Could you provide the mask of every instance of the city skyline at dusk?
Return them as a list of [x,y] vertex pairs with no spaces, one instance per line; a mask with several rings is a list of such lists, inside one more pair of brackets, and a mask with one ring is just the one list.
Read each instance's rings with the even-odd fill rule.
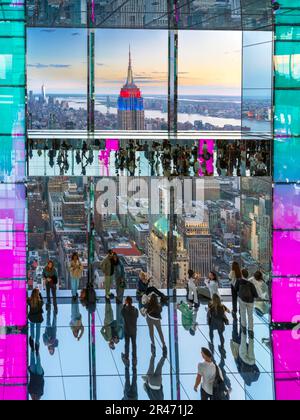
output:
[[[138,37],[136,31],[128,30],[117,31],[111,30],[96,31],[95,70],[96,94],[118,95],[120,87],[125,84],[128,61],[128,48],[131,44],[134,79],[144,95],[167,95],[168,81],[168,38],[165,31],[138,31]],[[241,54],[242,40],[242,32],[202,31],[179,31],[179,95],[241,96],[242,80],[242,58]],[[28,82],[28,89],[39,95],[42,85],[46,85],[48,94],[86,94],[87,55],[86,36],[87,32],[83,30],[58,29],[54,30],[40,29],[29,29],[28,34],[28,56],[27,60]],[[263,44],[255,58],[257,70],[253,69],[252,73],[244,75],[244,86],[250,90],[258,88],[256,94],[262,95],[262,89],[269,90],[271,79],[271,61],[268,69],[267,53],[269,33],[261,33],[254,36]],[[251,48],[246,48],[244,52],[245,60],[253,60]],[[252,33],[249,45],[255,41]],[[76,38],[76,48],[70,46],[75,40]],[[192,42],[196,49],[188,48]]]

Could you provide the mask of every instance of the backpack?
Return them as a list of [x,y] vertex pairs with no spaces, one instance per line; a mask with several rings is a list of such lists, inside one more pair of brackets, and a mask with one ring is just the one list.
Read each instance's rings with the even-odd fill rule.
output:
[[252,285],[251,283],[247,281],[248,282],[243,282],[239,287],[239,295],[240,299],[244,302],[249,303],[253,300]]
[[215,380],[213,386],[213,395],[212,400],[215,401],[228,401],[230,400],[230,396],[227,388],[224,381],[221,376],[220,373],[219,367],[215,364],[216,370],[216,375]]

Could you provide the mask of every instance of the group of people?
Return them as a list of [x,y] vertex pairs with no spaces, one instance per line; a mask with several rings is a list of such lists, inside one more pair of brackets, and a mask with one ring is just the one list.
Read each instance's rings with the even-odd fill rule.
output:
[[117,174],[121,174],[126,170],[131,176],[135,176],[140,163],[141,153],[143,153],[151,169],[151,176],[183,176],[198,175],[200,166],[197,146],[182,146],[176,145],[174,146],[167,140],[162,143],[153,142],[152,144],[146,143],[141,145],[139,141],[130,140],[126,148],[120,148],[115,154],[115,166]]
[[246,141],[230,143],[227,141],[218,141],[217,145],[217,157],[216,168],[219,176],[237,176],[246,177],[249,172],[251,176],[268,176],[270,173],[270,154],[266,142],[260,142]]

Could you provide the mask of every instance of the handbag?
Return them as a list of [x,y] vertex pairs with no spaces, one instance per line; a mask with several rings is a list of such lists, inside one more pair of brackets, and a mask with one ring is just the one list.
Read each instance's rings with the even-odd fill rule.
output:
[[216,371],[216,375],[215,380],[213,386],[213,395],[212,400],[215,401],[229,401],[230,399],[230,395],[228,390],[223,379],[221,377],[219,368],[215,363]]

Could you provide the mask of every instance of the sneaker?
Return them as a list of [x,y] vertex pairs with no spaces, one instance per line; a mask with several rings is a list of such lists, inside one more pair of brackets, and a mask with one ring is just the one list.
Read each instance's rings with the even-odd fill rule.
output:
[[130,362],[129,363],[129,359],[123,352],[121,356],[122,358],[122,360],[125,366],[129,366]]

